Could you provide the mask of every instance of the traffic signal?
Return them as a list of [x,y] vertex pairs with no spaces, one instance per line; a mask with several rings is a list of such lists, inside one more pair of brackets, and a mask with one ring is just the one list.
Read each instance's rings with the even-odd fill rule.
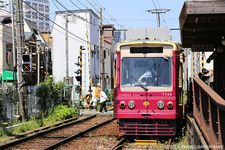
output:
[[23,54],[22,57],[22,72],[23,72],[27,73],[32,72],[32,56],[29,54]]
[[[79,61],[78,63],[75,64],[81,68],[74,72],[77,74],[75,77],[78,82],[80,82],[80,86],[82,83],[82,74],[81,65]],[[78,59],[79,59],[79,58],[78,57]]]
[[77,75],[79,76],[75,76],[77,81],[79,81],[81,84],[82,79],[81,75]]
[[74,64],[76,65],[80,68],[76,71],[74,72],[78,75],[74,77],[77,79],[76,80],[81,83],[79,84],[82,85],[82,50],[86,50],[82,47],[84,46],[80,46],[80,51],[79,49],[80,53],[80,56],[78,56],[78,62]]

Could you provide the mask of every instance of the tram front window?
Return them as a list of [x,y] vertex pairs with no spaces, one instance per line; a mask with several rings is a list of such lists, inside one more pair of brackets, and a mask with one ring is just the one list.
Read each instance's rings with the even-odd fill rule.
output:
[[171,86],[171,60],[170,58],[156,57],[146,57],[140,58],[128,57],[124,57],[122,60],[122,78],[121,76],[122,82],[122,86],[125,87],[139,86],[141,85],[148,86],[163,87],[167,87]]

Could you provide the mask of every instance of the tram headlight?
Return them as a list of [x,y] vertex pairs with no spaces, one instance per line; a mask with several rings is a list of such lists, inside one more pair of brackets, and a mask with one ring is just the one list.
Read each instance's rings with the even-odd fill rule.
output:
[[163,109],[165,107],[165,103],[162,101],[158,101],[157,105],[159,109]]
[[135,107],[135,103],[132,99],[130,102],[129,100],[128,106],[131,110],[132,109]]
[[126,105],[124,101],[121,101],[120,103],[120,107],[121,109],[125,109]]
[[173,109],[174,106],[172,102],[170,100],[167,104],[168,109],[171,109],[169,110]]

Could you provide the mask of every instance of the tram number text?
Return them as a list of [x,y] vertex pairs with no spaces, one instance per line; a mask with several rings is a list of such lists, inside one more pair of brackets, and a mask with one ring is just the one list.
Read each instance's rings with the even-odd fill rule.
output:
[[163,96],[172,96],[172,93],[162,93]]

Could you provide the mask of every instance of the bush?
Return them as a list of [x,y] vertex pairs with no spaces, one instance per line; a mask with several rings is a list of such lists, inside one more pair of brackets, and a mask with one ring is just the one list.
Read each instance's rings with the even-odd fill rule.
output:
[[42,117],[38,119],[39,118],[31,118],[28,122],[24,122],[24,123],[16,127],[12,128],[12,130],[7,133],[3,132],[5,131],[0,131],[0,137],[6,135],[13,135],[21,133],[28,131],[33,130],[40,127],[50,125],[52,125],[59,121],[60,121],[73,117],[77,115],[77,110],[73,109],[75,108],[69,108],[68,106],[62,105],[60,105],[56,107],[50,112],[48,117],[44,118],[44,115],[42,115]]
[[48,79],[43,82],[41,82],[39,88],[38,87],[37,92],[36,94],[38,98],[39,96],[39,104],[41,112],[43,112],[45,114],[53,107],[61,103],[61,100],[63,96],[63,92],[64,84],[63,82],[54,83],[54,79],[50,77]]
[[48,117],[43,120],[44,125],[49,125],[54,123],[55,122],[63,120],[74,117],[75,115],[76,117],[78,113],[76,112],[78,111],[73,108],[69,108],[68,106],[64,105],[59,105],[51,111]]

